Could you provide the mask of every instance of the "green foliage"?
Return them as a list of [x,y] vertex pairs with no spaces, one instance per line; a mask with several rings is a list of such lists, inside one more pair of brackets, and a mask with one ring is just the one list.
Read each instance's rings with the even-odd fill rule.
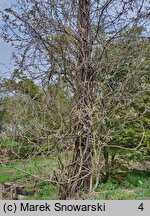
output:
[[130,174],[126,177],[128,178],[124,181],[124,184],[123,182],[124,187],[129,188],[135,187],[139,187],[143,185],[143,183],[145,187],[146,182],[145,178],[143,177],[145,177],[143,174],[143,176],[139,174],[137,175],[133,174],[135,175],[132,174]]
[[15,141],[9,138],[0,138],[0,147],[3,148],[13,148],[18,147],[19,144]]
[[137,174],[133,173],[129,173],[131,174],[128,174],[125,180],[121,185],[114,182],[113,179],[109,180],[106,184],[100,184],[93,195],[89,195],[84,194],[83,193],[82,198],[86,199],[103,200],[139,200],[150,199],[150,173],[146,174],[142,174],[138,173]]
[[43,94],[39,85],[35,84],[36,83],[32,80],[27,78],[28,77],[23,77],[17,82],[16,80],[12,79],[5,79],[3,82],[3,89],[7,91],[18,93],[22,93],[22,94],[30,96],[32,99],[41,101],[44,95]]
[[7,110],[3,109],[1,110],[0,111],[0,133],[2,131],[2,127],[4,122],[4,116],[6,111]]
[[150,129],[149,124],[150,114],[148,108],[150,104],[149,101],[149,95],[146,90],[145,92],[139,95],[134,101],[131,105],[128,110],[123,110],[117,113],[116,119],[114,118],[111,123],[112,124],[112,128],[116,126],[118,124],[119,126],[119,122],[124,116],[126,117],[126,121],[123,128],[119,130],[119,132],[114,135],[113,135],[112,139],[110,143],[116,145],[125,147],[130,148],[134,148],[138,146],[138,150],[131,153],[129,151],[128,155],[131,155],[132,159],[136,158],[136,159],[140,160],[145,160],[146,156],[148,156],[150,147],[150,141],[149,143],[150,137]]
[[27,145],[23,145],[15,141],[8,138],[1,138],[0,145],[0,150],[3,152],[5,152],[5,157],[9,157],[10,159],[14,159],[21,158],[21,159],[29,157],[33,155],[35,150],[36,150],[36,146],[32,144],[33,145],[29,144]]
[[[42,153],[53,150],[55,147],[56,143],[53,138],[54,133],[61,127],[62,119],[66,127],[66,131],[69,128],[68,121],[66,118],[69,112],[73,105],[73,97],[68,89],[62,81],[61,85],[59,87],[54,84],[49,85],[48,88],[43,91],[39,85],[35,84],[33,80],[27,79],[26,77],[20,76],[19,81],[11,80],[5,80],[3,83],[3,88],[9,91],[14,93],[4,97],[3,101],[5,108],[5,114],[3,118],[5,123],[3,129],[6,135],[16,140],[20,143],[24,143],[25,138],[28,146],[28,141],[36,145],[38,150],[38,153]],[[25,152],[25,148],[21,149],[21,152]]]
[[109,191],[114,190],[118,188],[118,185],[117,184],[112,182],[113,181],[108,181],[106,184],[102,183],[101,185],[100,183],[96,190],[96,192],[98,192],[108,190]]
[[42,155],[46,154],[44,155],[52,153],[54,151],[55,147],[54,142],[52,143],[45,143],[41,145],[37,148],[37,154],[39,155],[43,154]]
[[35,194],[33,198],[32,196],[32,199],[37,200],[50,200],[57,199],[58,195],[58,191],[56,187],[56,186],[53,185],[49,183],[43,182],[42,182],[38,184],[37,187],[38,192],[36,193]]
[[24,158],[31,157],[33,156],[36,149],[36,146],[34,145],[25,145],[27,146],[23,146],[19,147],[18,145],[18,148],[14,149],[15,154],[16,152],[16,157],[18,157],[22,159]]

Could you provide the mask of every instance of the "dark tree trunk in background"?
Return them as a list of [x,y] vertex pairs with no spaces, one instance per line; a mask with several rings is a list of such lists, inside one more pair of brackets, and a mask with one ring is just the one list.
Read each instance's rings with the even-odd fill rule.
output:
[[105,166],[105,170],[104,183],[106,183],[108,181],[110,173],[109,166],[109,154],[108,149],[105,145],[103,152],[104,150],[104,154]]

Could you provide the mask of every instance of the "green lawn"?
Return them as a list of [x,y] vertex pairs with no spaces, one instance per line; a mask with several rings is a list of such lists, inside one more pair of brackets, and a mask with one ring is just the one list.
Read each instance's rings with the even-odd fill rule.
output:
[[[46,177],[48,177],[55,166],[54,167],[55,161],[56,160],[52,157],[47,157],[45,158],[39,157],[36,158],[25,160],[7,163],[6,165],[0,165],[0,184],[3,183],[7,182],[20,183],[22,182],[23,183],[28,180],[35,176],[43,178]],[[46,173],[46,176],[43,174]]]
[[[35,195],[31,197],[27,197],[27,199],[36,199],[40,200],[45,199],[58,199],[58,189],[51,184],[43,180],[49,178],[52,171],[55,167],[56,159],[53,157],[47,157],[45,158],[39,157],[32,159],[14,162],[7,163],[6,165],[0,165],[0,184],[8,182],[25,185],[29,189],[33,189],[34,182],[34,176],[42,178],[36,182],[36,191]],[[150,173],[129,173],[122,183],[116,183],[115,179],[111,179],[105,184],[100,184],[97,189],[93,194],[85,194],[82,190],[78,197],[81,199],[106,200],[135,200],[150,199]]]
[[141,175],[139,174],[132,173],[128,174],[126,179],[120,184],[115,183],[113,179],[109,180],[106,184],[100,184],[96,190],[92,195],[87,195],[83,194],[82,196],[84,199],[103,200],[143,200],[150,199],[150,174],[145,174]]

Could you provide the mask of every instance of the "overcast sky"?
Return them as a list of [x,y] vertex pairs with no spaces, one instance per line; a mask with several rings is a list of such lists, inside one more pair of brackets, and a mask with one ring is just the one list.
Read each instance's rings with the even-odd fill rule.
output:
[[[0,38],[0,76],[1,78],[6,77],[8,77],[11,72],[12,72],[14,63],[13,64],[12,57],[12,52],[13,50],[10,44],[6,43],[1,39],[3,38]],[[3,9],[8,7],[12,4],[13,4],[15,0],[0,0],[0,10],[4,10]],[[0,29],[2,26],[2,18],[0,15]]]

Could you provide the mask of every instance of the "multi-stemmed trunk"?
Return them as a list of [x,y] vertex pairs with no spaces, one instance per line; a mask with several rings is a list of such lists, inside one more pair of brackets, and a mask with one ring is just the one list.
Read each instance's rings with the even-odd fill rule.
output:
[[77,23],[78,27],[79,41],[77,49],[78,51],[78,55],[77,59],[78,65],[78,69],[76,72],[77,82],[76,80],[77,100],[77,105],[75,121],[74,132],[74,147],[72,161],[72,166],[70,166],[68,172],[69,182],[64,189],[62,194],[62,198],[64,199],[70,196],[74,196],[77,191],[82,188],[88,191],[92,188],[92,171],[93,173],[92,162],[93,153],[92,142],[93,137],[92,128],[92,104],[93,96],[92,98],[93,92],[93,70],[91,66],[91,53],[92,49],[91,38],[90,12],[91,0],[79,0],[78,15]]

